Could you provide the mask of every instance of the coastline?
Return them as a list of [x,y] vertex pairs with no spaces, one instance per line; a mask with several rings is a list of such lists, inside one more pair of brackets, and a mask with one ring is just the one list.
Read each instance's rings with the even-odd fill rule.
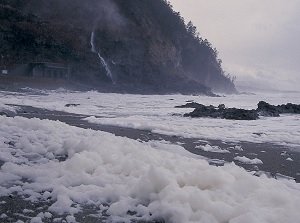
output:
[[[251,172],[255,175],[265,174],[270,177],[279,178],[293,179],[298,183],[300,183],[300,153],[292,150],[291,148],[285,146],[269,143],[256,143],[243,141],[237,142],[225,142],[221,140],[217,140],[202,138],[186,138],[159,134],[146,130],[141,130],[129,128],[125,128],[116,126],[102,125],[91,123],[82,119],[88,116],[56,111],[52,111],[44,109],[28,106],[13,105],[21,108],[21,111],[15,115],[30,118],[34,118],[54,120],[58,120],[72,126],[76,126],[81,128],[90,129],[112,133],[117,136],[125,137],[146,142],[153,140],[165,141],[174,144],[180,145],[189,152],[206,158],[210,164],[218,166],[227,163],[233,162],[237,165]],[[262,164],[254,163],[247,163],[234,159],[237,157],[246,157],[250,159],[258,159],[262,161]],[[196,147],[203,147],[206,145],[213,147],[217,147],[222,151],[229,151],[227,152],[206,151]]]
[[[258,176],[264,174],[270,177],[280,179],[278,178],[294,179],[298,184],[300,181],[298,172],[299,170],[300,153],[295,152],[286,147],[267,143],[235,142],[225,142],[220,140],[216,140],[195,138],[187,138],[157,134],[146,130],[142,130],[95,124],[82,120],[87,116],[63,112],[48,110],[29,106],[11,105],[21,108],[15,116],[20,116],[31,119],[31,118],[46,119],[63,122],[71,126],[98,131],[108,132],[117,136],[129,138],[143,142],[162,141],[182,146],[186,150],[191,153],[193,157],[199,155],[199,159],[206,159],[211,165],[220,166],[234,161],[237,165]],[[66,222],[64,219],[71,222],[72,218],[76,218],[77,222],[88,223],[96,223],[109,222],[110,216],[106,211],[106,209],[99,214],[99,210],[92,205],[86,204],[81,204],[81,211],[71,216],[66,213],[62,214],[52,213],[48,212],[48,208],[55,202],[50,199],[32,202],[27,195],[19,195],[16,191],[6,196],[0,196],[0,213],[6,213],[0,217],[7,222],[15,222],[20,219],[23,222],[29,222],[28,219],[33,219],[37,216],[43,216],[43,222]],[[261,164],[247,164],[234,159],[238,156],[241,157],[245,156],[251,159],[256,158],[264,162]],[[217,147],[221,150],[229,152],[204,151],[198,148],[208,146]],[[159,220],[157,221],[151,221],[146,223],[151,223],[165,222]],[[142,223],[147,222],[136,220],[131,222]],[[291,158],[295,161],[286,161],[287,157]],[[0,160],[0,168],[5,163]],[[201,180],[201,174],[196,176]],[[65,159],[63,156],[61,160]],[[51,217],[45,217],[46,215]]]

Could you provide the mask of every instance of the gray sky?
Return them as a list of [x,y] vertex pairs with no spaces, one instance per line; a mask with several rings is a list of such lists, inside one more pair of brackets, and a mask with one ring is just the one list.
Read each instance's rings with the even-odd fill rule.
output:
[[236,83],[248,81],[258,84],[256,86],[262,85],[283,90],[300,90],[300,0],[170,0],[175,11],[179,11],[187,23],[190,19],[197,28],[201,37],[208,39],[219,52],[219,56],[222,60],[224,70],[237,78]]

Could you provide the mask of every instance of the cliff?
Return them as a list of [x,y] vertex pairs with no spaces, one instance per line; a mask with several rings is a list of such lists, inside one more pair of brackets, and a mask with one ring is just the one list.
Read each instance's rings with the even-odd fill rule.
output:
[[1,66],[13,67],[17,64],[40,61],[62,63],[68,63],[71,68],[72,80],[102,89],[109,89],[113,91],[123,91],[135,93],[169,93],[173,92],[210,94],[211,90],[217,92],[236,93],[235,87],[230,78],[226,76],[221,66],[221,61],[217,56],[217,50],[213,49],[209,42],[197,36],[195,27],[190,23],[186,25],[180,14],[173,11],[169,3],[163,0],[84,0],[0,0],[0,16]]

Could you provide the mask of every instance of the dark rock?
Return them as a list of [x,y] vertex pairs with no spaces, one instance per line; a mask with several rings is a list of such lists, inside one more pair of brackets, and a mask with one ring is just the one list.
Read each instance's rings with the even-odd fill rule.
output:
[[300,105],[289,103],[281,105],[279,105],[277,107],[278,111],[281,113],[287,113],[296,114],[300,114]]
[[259,116],[278,117],[281,113],[285,113],[300,114],[300,105],[289,103],[275,106],[263,101],[259,101],[257,110],[249,110],[233,108],[226,108],[224,104],[220,104],[217,108],[211,105],[207,106],[193,102],[188,103],[180,106],[176,106],[176,108],[196,108],[190,113],[183,114],[186,117],[205,117],[218,118],[236,120],[254,120],[259,119]]
[[207,107],[203,105],[195,102],[190,102],[184,105],[176,106],[174,107],[176,108],[200,108]]
[[220,118],[235,120],[257,120],[259,118],[258,113],[254,110],[237,109],[235,108],[230,108],[226,109],[223,109],[222,112],[222,117]]
[[[193,112],[184,114],[185,117],[194,117],[192,118],[199,117],[204,117],[219,118],[223,119],[240,120],[254,120],[258,119],[258,115],[256,111],[254,110],[249,110],[233,108],[225,108],[224,104],[219,105],[217,109],[213,105],[207,106],[200,104],[196,103],[192,105],[196,107]],[[191,106],[190,102],[188,104],[184,106]]]
[[258,106],[257,111],[259,115],[264,116],[273,117],[277,117],[279,116],[279,112],[276,106],[270,105],[269,103],[262,101],[261,100],[258,104]]
[[264,135],[264,133],[260,132],[253,132],[255,133],[251,133],[255,135],[260,136]]
[[80,105],[81,104],[74,104],[70,103],[72,104],[66,104],[65,107],[76,107]]
[[290,103],[279,105],[272,105],[266,102],[262,101],[261,100],[258,104],[258,106],[257,111],[259,115],[264,116],[278,117],[281,114],[285,113],[296,114],[300,114],[300,105]]
[[221,104],[217,107],[222,110],[223,109],[225,109],[225,105],[223,104]]

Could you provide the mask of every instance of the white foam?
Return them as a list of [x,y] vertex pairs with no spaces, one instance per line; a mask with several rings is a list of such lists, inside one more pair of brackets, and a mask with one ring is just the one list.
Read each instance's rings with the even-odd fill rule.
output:
[[[211,166],[204,160],[181,155],[178,151],[179,144],[174,147],[177,152],[172,153],[172,146],[164,142],[157,142],[143,143],[101,132],[72,127],[57,121],[52,121],[17,117],[11,118],[0,116],[0,136],[2,142],[14,142],[13,146],[0,147],[2,154],[13,153],[14,160],[8,161],[1,167],[0,174],[1,183],[0,190],[0,195],[4,196],[16,191],[21,195],[29,195],[31,200],[47,200],[50,196],[54,203],[47,212],[69,215],[67,221],[74,222],[74,214],[81,210],[80,204],[95,205],[99,210],[103,209],[103,205],[108,205],[107,213],[110,214],[110,221],[128,222],[134,219],[144,221],[158,220],[162,219],[166,222],[254,222],[295,223],[300,217],[300,186],[293,181],[270,179],[263,175],[259,177],[254,176],[232,163],[219,167]],[[50,152],[56,157],[67,156],[65,162],[45,157]],[[31,218],[31,222],[40,222],[45,214]],[[135,214],[128,215],[128,211]]]
[[[190,108],[173,108],[177,105],[182,105],[191,100],[201,104],[218,106],[220,104],[224,104],[228,107],[234,107],[248,109],[255,109],[259,101],[263,100],[275,105],[280,104],[292,103],[299,104],[300,97],[300,93],[278,93],[268,94],[264,93],[255,95],[229,95],[225,97],[218,97],[175,95],[128,95],[99,93],[95,91],[83,92],[76,92],[46,91],[41,95],[13,93],[0,92],[0,101],[2,104],[9,103],[34,106],[52,110],[64,111],[72,113],[90,115],[86,120],[94,123],[149,130],[153,132],[157,133],[187,137],[217,139],[228,141],[236,141],[265,142],[281,144],[300,150],[300,115],[281,115],[281,117],[264,117],[259,120],[249,121],[239,121],[205,118],[198,118],[194,119],[181,116],[185,113],[194,110]],[[65,105],[70,103],[79,104],[77,107],[66,107]]]
[[200,149],[207,152],[220,153],[231,153],[228,150],[220,148],[219,146],[212,146],[208,144],[204,145],[205,146],[199,145],[194,148]]
[[259,159],[257,158],[251,159],[244,156],[241,157],[239,156],[238,156],[233,159],[243,163],[248,164],[263,164],[263,162]]

